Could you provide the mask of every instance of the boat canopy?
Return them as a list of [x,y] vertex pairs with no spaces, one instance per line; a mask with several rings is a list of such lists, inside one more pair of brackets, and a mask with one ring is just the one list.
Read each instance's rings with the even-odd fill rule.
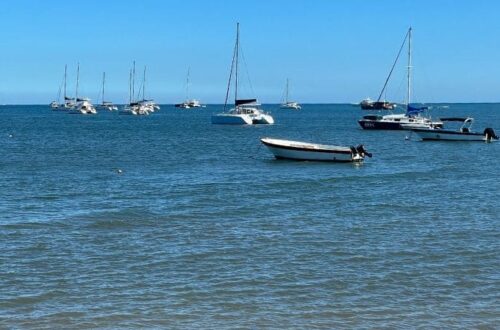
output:
[[447,118],[440,118],[441,121],[449,121],[464,122],[472,118],[468,117],[466,118],[456,117],[449,117]]
[[241,105],[253,103],[257,102],[257,99],[238,99],[240,100],[235,100],[235,104],[236,106]]
[[407,114],[410,115],[416,115],[428,109],[428,107],[426,106],[421,106],[419,107],[414,105],[408,104],[407,109]]

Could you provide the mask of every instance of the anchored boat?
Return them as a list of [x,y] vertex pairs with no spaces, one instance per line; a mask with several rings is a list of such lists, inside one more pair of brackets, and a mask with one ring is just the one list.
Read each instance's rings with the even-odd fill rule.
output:
[[489,142],[499,139],[492,128],[488,128],[484,129],[483,133],[472,131],[471,127],[474,121],[470,116],[466,118],[441,118],[441,121],[446,122],[461,122],[462,124],[458,130],[454,130],[433,128],[420,128],[412,129],[422,140],[453,141],[476,141]]
[[261,141],[273,154],[278,159],[285,159],[311,161],[347,162],[359,162],[364,160],[365,156],[372,157],[372,154],[366,151],[362,145],[348,147],[342,146],[328,145],[278,139],[270,138],[262,138]]

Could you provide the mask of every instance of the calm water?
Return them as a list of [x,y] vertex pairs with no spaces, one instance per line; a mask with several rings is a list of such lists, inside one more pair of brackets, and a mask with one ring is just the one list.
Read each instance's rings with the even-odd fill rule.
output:
[[[46,106],[0,106],[0,328],[93,328],[138,327],[230,329],[237,328],[335,328],[428,327],[495,328],[500,322],[500,165],[500,143],[452,143],[405,141],[406,132],[362,131],[355,121],[364,113],[349,105],[306,105],[301,112],[273,109],[276,126],[245,127],[211,126],[210,115],[220,107],[183,111],[165,105],[160,112],[148,117],[129,117],[104,112],[96,116],[75,116],[51,112]],[[375,156],[361,165],[276,161],[257,138],[267,136],[348,145],[362,143]],[[435,117],[473,115],[478,130],[490,125],[500,131],[500,104],[458,105],[432,113]]]

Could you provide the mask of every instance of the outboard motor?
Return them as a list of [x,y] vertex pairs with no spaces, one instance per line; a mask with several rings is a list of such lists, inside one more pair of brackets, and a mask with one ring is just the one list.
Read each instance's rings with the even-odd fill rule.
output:
[[487,128],[484,130],[484,134],[486,138],[486,141],[491,141],[492,139],[497,140],[500,138],[497,136],[492,128]]
[[365,150],[363,145],[361,144],[356,147],[356,150],[360,155],[365,156],[365,155],[371,158],[372,157],[372,153],[370,153]]

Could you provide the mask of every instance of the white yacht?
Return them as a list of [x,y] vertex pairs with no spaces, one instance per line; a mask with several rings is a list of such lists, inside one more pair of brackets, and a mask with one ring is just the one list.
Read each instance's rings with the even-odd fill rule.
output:
[[[240,48],[239,41],[239,23],[237,23],[236,43],[234,50],[233,60],[230,73],[224,107],[224,112],[212,115],[211,120],[212,124],[239,125],[266,124],[274,124],[274,120],[272,116],[260,109],[256,99],[238,99],[238,61]],[[235,90],[235,103],[234,107],[228,111],[226,111],[232,76],[233,70],[234,68]]]
[[292,101],[289,100],[289,79],[287,79],[286,82],[285,92],[284,101],[280,106],[280,108],[285,109],[301,110],[301,107],[298,102]]
[[159,108],[153,100],[148,100],[144,99],[145,87],[145,80],[146,66],[144,69],[144,73],[142,89],[143,99],[140,101],[134,101],[135,93],[135,60],[133,63],[133,67],[130,71],[129,78],[129,101],[119,112],[120,115],[148,115],[156,109],[156,106],[159,110]]
[[202,105],[200,101],[195,99],[190,99],[189,97],[190,77],[190,68],[188,68],[187,76],[186,81],[186,97],[184,102],[176,104],[174,104],[175,107],[184,109],[199,108],[205,107],[206,106]]
[[76,91],[75,90],[76,99],[76,103],[70,108],[68,113],[73,114],[97,114],[97,112],[95,108],[90,101],[90,99],[85,97],[80,98],[78,97],[79,87],[79,64],[78,62],[77,70]]
[[[63,103],[58,102],[60,101],[55,101],[51,102],[50,107],[55,111],[66,111],[72,109],[75,105],[75,99],[67,96],[67,65],[65,65],[65,67],[63,81],[64,101]],[[61,87],[59,90],[58,96],[58,100],[59,100],[61,91]]]

